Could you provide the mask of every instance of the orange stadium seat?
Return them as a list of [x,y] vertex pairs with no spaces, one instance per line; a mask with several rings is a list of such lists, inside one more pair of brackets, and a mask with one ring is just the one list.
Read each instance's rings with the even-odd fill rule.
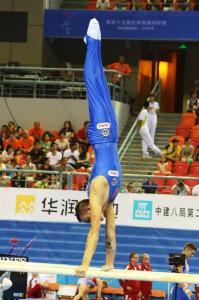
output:
[[190,133],[191,129],[183,125],[179,125],[177,126],[175,132],[176,130],[176,135],[179,136],[184,136],[182,137],[186,138],[190,136]]
[[188,174],[189,164],[187,162],[183,161],[176,161],[173,166],[173,172],[174,174],[172,175],[178,176],[176,175],[183,176],[184,176]]
[[191,136],[191,142],[195,145],[199,144],[199,125],[196,125],[192,127]]
[[190,113],[186,112],[188,113],[183,113],[181,120],[180,125],[182,125],[186,127],[191,128],[194,126],[195,122],[195,120],[196,118],[194,113]]
[[194,176],[199,176],[199,162],[197,161],[193,161],[190,166],[190,174],[192,174]]

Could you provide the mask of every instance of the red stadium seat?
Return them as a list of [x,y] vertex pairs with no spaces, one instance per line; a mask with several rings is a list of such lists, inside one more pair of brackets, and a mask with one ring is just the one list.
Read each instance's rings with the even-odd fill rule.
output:
[[88,176],[86,175],[73,175],[72,180],[72,189],[75,190],[85,190],[86,186],[88,182]]
[[163,194],[171,194],[171,192],[172,186],[176,184],[177,183],[177,179],[173,178],[169,178],[167,179],[166,180],[166,187],[162,189],[160,193]]
[[58,138],[59,134],[59,132],[55,130],[52,130],[50,131],[51,135],[49,139],[50,141],[54,141]]
[[157,184],[158,187],[157,190],[159,194],[161,191],[165,186],[165,178],[157,178],[153,177],[153,181]]
[[199,125],[196,125],[192,127],[191,136],[191,140],[194,145],[195,145],[199,144]]
[[193,161],[190,166],[190,174],[194,175],[199,177],[199,162],[197,161]]
[[183,125],[178,125],[176,128],[176,135],[179,136],[184,136],[182,137],[186,138],[190,136],[190,128],[186,127]]
[[173,170],[174,174],[173,175],[175,174],[175,176],[186,176],[188,174],[189,164],[187,162],[183,161],[177,161],[174,163]]
[[195,122],[195,120],[196,118],[194,113],[192,113],[186,112],[188,113],[183,113],[181,120],[180,125],[182,125],[186,127],[191,128],[194,126]]

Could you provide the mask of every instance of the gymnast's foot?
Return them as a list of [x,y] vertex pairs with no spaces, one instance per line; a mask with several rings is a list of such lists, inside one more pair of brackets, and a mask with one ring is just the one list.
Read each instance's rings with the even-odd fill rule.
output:
[[[92,38],[97,40],[101,40],[101,33],[99,24],[97,20],[97,19],[94,18],[90,20],[89,25],[87,31],[87,36],[92,37]],[[84,37],[84,40],[86,44],[86,37]]]
[[108,264],[105,265],[101,267],[101,271],[110,271],[114,269],[114,266],[112,265],[106,265]]

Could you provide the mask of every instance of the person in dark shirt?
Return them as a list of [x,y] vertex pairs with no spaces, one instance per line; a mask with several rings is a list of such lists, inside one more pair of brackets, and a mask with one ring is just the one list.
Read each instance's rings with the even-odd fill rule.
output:
[[42,164],[43,158],[44,160],[45,152],[41,149],[41,145],[40,142],[36,141],[34,142],[34,146],[30,153],[31,158],[33,163],[36,164],[37,167]]
[[[152,177],[148,178],[142,185],[142,189],[144,190],[144,193],[150,193],[154,194],[157,193],[157,187],[158,187],[156,183],[154,181]],[[150,175],[152,174],[147,174]]]

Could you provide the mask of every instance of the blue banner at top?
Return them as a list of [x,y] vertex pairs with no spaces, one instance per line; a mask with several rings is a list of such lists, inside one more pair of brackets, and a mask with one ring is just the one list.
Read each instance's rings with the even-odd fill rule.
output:
[[71,38],[81,38],[85,35],[90,18],[97,18],[100,23],[103,38],[110,39],[124,39],[157,40],[168,40],[191,41],[199,41],[199,12],[195,11],[156,11],[158,12],[150,11],[114,11],[106,10],[108,11],[90,10],[45,10],[44,27],[44,37]]

